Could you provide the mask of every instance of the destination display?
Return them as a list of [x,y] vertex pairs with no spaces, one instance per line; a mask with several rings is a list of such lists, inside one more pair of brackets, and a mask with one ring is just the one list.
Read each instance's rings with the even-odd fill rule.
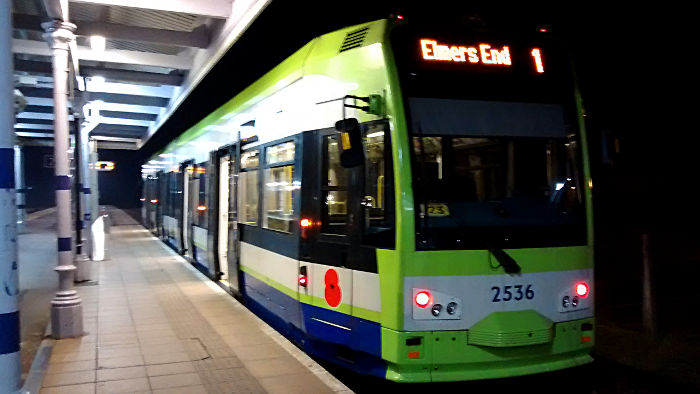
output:
[[[499,46],[488,43],[482,43],[467,45],[459,43],[447,43],[428,38],[421,38],[419,41],[419,47],[422,60],[434,62],[457,63],[499,67],[508,67],[513,66],[513,60],[511,56],[511,48],[507,45],[503,46]],[[530,51],[532,67],[536,72],[541,74],[545,72],[545,68],[541,50],[533,47]]]

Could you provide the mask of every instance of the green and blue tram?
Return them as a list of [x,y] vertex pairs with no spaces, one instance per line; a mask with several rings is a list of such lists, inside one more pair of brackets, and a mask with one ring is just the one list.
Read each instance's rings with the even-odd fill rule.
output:
[[144,165],[144,222],[156,234],[305,351],[360,372],[400,382],[448,381],[505,377],[556,370],[588,363],[594,340],[594,318],[591,190],[581,106],[569,60],[559,44],[545,35],[530,36],[418,26],[395,20],[381,20],[350,27],[316,38],[179,137]]

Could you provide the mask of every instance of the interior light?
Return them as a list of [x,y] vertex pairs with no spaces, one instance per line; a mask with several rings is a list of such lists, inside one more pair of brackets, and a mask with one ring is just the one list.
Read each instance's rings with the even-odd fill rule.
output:
[[588,296],[589,292],[589,286],[584,282],[580,282],[576,284],[575,289],[576,294],[582,298],[586,298]]
[[426,308],[427,306],[431,304],[432,300],[431,292],[423,290],[416,293],[414,300],[415,300],[416,305],[422,308]]
[[92,35],[94,36],[90,36],[90,46],[92,50],[98,52],[102,52],[105,50],[106,46],[106,41],[105,37],[97,35]]
[[207,209],[206,206],[202,205],[198,205],[197,208],[198,211],[205,211]]
[[311,227],[312,223],[312,222],[310,219],[304,218],[305,219],[301,219],[300,224],[302,228],[306,228]]
[[153,204],[154,204],[158,203],[158,199],[152,199],[149,201]]

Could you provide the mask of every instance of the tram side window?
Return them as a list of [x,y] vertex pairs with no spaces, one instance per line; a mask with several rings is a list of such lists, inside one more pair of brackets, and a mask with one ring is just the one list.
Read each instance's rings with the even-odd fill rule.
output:
[[195,167],[195,175],[198,179],[198,198],[194,206],[196,211],[194,216],[197,217],[196,223],[203,228],[208,228],[208,217],[207,213],[208,201],[206,190],[208,185],[207,168],[207,162],[204,162]]
[[269,147],[266,152],[266,166],[264,170],[263,207],[263,228],[284,232],[291,233],[291,223],[296,220],[294,209],[294,190],[299,189],[300,185],[294,184],[294,164],[290,163],[294,158],[294,142],[287,142]]
[[391,177],[391,158],[390,149],[391,145],[388,141],[389,134],[385,132],[386,123],[368,125],[365,134],[365,149],[366,155],[364,181],[364,197],[362,203],[365,209],[365,242],[378,246],[385,246],[393,243],[394,226],[393,219],[393,193],[387,192],[387,188],[392,189],[393,181]]
[[258,222],[258,178],[259,150],[253,150],[241,153],[241,171],[239,174],[238,197],[238,201],[239,223],[248,225],[257,226]]
[[347,185],[348,181],[347,170],[340,163],[340,159],[337,138],[334,134],[324,137],[324,168],[323,166],[324,179],[322,183],[322,196],[324,203],[322,206],[322,227],[321,231],[325,233],[340,234],[346,232],[347,214]]

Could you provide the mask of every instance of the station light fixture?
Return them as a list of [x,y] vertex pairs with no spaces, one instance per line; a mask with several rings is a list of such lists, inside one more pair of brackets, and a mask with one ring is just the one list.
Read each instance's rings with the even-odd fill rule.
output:
[[98,52],[102,52],[105,50],[106,46],[106,40],[104,36],[94,35],[90,37],[90,46],[92,50]]

